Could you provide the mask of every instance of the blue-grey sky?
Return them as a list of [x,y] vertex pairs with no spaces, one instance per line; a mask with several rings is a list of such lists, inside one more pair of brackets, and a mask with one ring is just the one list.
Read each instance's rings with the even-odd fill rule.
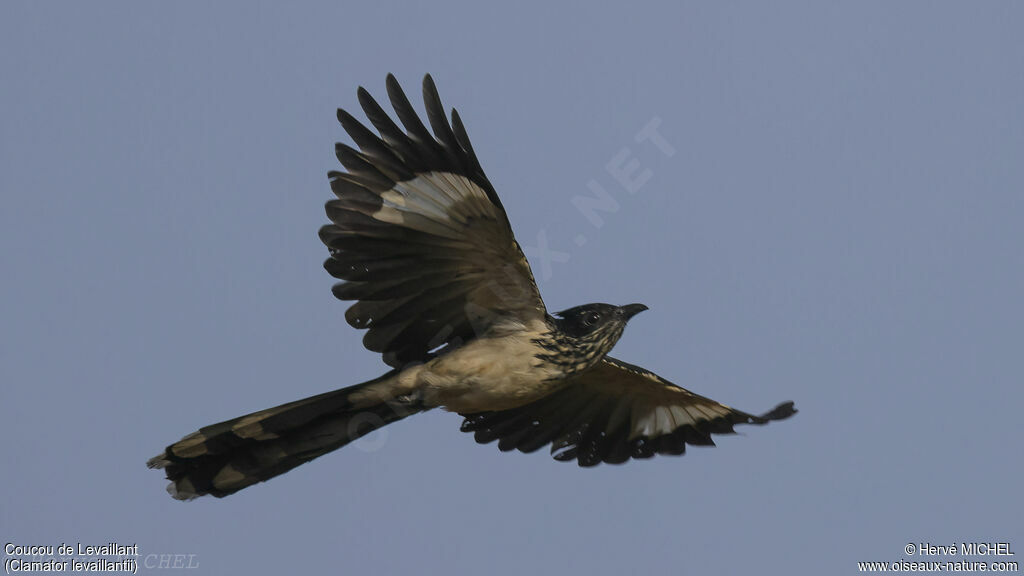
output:
[[[1024,551],[1021,439],[1024,371],[1024,5],[1008,2],[689,3],[534,6],[431,2],[415,7],[369,2],[80,3],[6,2],[0,9],[0,188],[0,291],[0,431],[4,438],[0,540],[21,544],[138,542],[141,554],[193,553],[200,574],[625,574],[855,573],[857,560],[903,560],[908,542],[1008,541]],[[345,304],[333,299],[318,237],[336,140],[348,141],[334,118],[339,105],[358,113],[357,86],[382,97],[388,71],[416,96],[423,73],[433,73],[445,106],[459,109],[484,168],[500,194],[552,311],[591,301],[647,303],[651,310],[633,319],[614,355],[740,409],[759,412],[791,398],[801,412],[794,418],[720,439],[718,448],[691,448],[685,456],[583,470],[536,454],[504,454],[459,432],[460,417],[439,411],[409,419],[263,485],[222,500],[173,501],[145,460],[199,426],[377,376],[386,368],[344,321]],[[632,163],[646,181],[630,193],[607,167]],[[609,197],[595,219],[580,211],[573,197],[594,196],[595,182]],[[652,121],[668,147],[635,138]]]

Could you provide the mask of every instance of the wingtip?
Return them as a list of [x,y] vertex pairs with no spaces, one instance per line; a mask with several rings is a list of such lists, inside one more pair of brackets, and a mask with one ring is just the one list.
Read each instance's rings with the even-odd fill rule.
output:
[[770,411],[759,417],[767,421],[778,420],[782,420],[791,417],[799,411],[795,408],[793,401],[789,401],[780,404]]
[[396,90],[401,91],[400,85],[397,79],[394,74],[388,73],[385,80],[386,88],[389,94]]
[[422,86],[423,96],[424,102],[428,109],[428,114],[432,104],[436,106],[442,117],[444,117],[444,109],[440,99],[439,93],[433,79],[430,74],[426,74],[423,79]]
[[[424,98],[424,101],[435,100],[440,103],[439,93],[435,83],[431,75],[429,73],[424,75],[422,86]],[[441,107],[442,111],[443,107]]]
[[361,86],[357,90],[357,98],[364,111],[366,111],[368,106],[375,107],[379,107],[379,106],[368,90]]

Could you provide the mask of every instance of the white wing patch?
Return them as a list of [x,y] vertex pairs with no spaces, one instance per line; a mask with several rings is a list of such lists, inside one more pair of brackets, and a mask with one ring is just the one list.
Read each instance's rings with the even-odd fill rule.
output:
[[669,406],[669,408],[676,422],[679,426],[686,425],[692,425],[696,423],[696,421],[686,408],[676,405]]
[[701,402],[691,394],[683,394],[678,404],[654,405],[637,402],[633,405],[632,411],[630,441],[643,437],[652,438],[673,433],[677,429],[684,426],[696,426],[700,423],[727,416],[731,409],[724,404]]
[[466,177],[446,172],[430,172],[422,174],[411,180],[396,183],[392,189],[381,194],[384,206],[371,216],[376,220],[455,240],[463,240],[465,236],[464,227],[471,218],[499,220],[497,209],[482,189]]

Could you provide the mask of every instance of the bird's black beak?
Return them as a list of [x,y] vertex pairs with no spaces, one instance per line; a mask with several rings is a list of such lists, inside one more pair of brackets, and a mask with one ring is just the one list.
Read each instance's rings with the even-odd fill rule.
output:
[[637,303],[623,306],[618,309],[627,321],[628,320],[637,314],[643,311],[648,310],[648,306],[641,304]]

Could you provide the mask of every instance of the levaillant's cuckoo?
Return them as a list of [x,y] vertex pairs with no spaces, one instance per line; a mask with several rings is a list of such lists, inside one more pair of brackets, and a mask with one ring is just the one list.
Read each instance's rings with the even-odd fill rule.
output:
[[791,401],[757,417],[678,387],[648,371],[608,356],[630,318],[647,308],[643,305],[587,304],[549,315],[497,194],[481,168],[458,113],[452,110],[450,125],[431,77],[424,77],[423,92],[430,134],[393,76],[387,76],[387,92],[402,127],[361,87],[357,99],[379,136],[342,109],[337,117],[360,150],[338,143],[336,153],[347,172],[328,173],[336,198],[325,204],[329,223],[319,233],[330,254],[324,268],[339,281],[332,290],[338,299],[356,301],[345,313],[349,325],[366,331],[363,342],[369,350],[381,353],[393,370],[376,379],[204,427],[169,446],[148,465],[165,469],[174,498],[189,499],[209,494],[220,498],[281,474],[383,426],[438,406],[466,417],[461,427],[482,444],[497,440],[499,449],[531,452],[549,444],[555,459],[585,466],[684,452],[686,444],[713,445],[711,433],[731,433],[735,424],[760,424],[789,417],[796,412]]

